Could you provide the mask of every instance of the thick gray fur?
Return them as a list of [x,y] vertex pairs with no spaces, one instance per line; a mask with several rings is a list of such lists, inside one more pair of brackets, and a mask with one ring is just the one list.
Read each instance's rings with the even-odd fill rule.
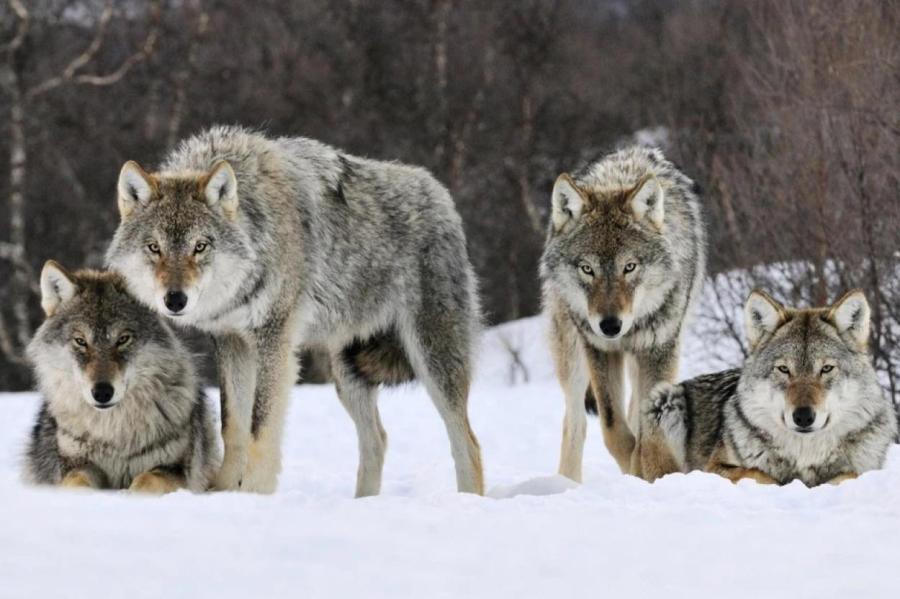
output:
[[[82,271],[69,275],[75,286],[75,295],[60,304],[36,332],[28,351],[43,398],[26,452],[24,477],[31,483],[55,485],[77,469],[86,472],[94,488],[127,489],[141,473],[160,473],[197,493],[207,489],[220,462],[218,436],[203,397],[191,356],[169,327],[161,318],[127,294],[124,281],[114,274]],[[116,384],[116,394],[112,407],[102,410],[92,405],[91,388],[99,379]],[[115,342],[124,330],[131,337],[126,347],[116,349]],[[72,342],[76,336],[85,339],[89,346],[83,349]]]
[[[142,300],[178,322],[212,333],[216,343],[223,396],[225,463],[217,485],[221,488],[274,492],[280,467],[280,438],[287,398],[296,376],[295,349],[315,345],[330,351],[339,397],[356,424],[361,448],[357,495],[379,493],[386,440],[376,406],[378,384],[403,382],[414,375],[425,384],[448,428],[460,491],[483,492],[479,446],[468,424],[467,401],[475,340],[480,326],[476,281],[468,256],[461,219],[447,190],[422,168],[352,156],[306,138],[273,138],[237,127],[215,127],[183,142],[150,178],[156,186],[147,201],[126,197],[126,213],[108,252],[108,263],[125,274],[131,288]],[[203,176],[224,159],[236,176],[236,211],[203,197]],[[189,295],[188,309],[178,317],[168,313],[162,298],[167,290],[160,276]],[[192,280],[159,274],[158,261],[191,261]],[[200,259],[188,257],[198,238],[209,240],[210,248]],[[149,238],[161,245],[159,260],[145,250]]]

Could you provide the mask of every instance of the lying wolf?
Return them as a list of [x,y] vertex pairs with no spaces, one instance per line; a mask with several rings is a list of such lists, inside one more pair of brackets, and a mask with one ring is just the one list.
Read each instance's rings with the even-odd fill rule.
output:
[[163,493],[184,487],[197,492],[206,490],[220,462],[216,431],[205,406],[191,357],[161,318],[127,294],[123,279],[112,273],[85,270],[70,274],[52,260],[45,265],[41,275],[42,305],[47,317],[27,349],[44,399],[28,445],[25,477],[33,483]]
[[752,292],[745,306],[745,326],[751,351],[742,368],[699,377],[674,386],[664,384],[654,392],[645,415],[646,434],[666,445],[671,452],[667,467],[650,474],[651,479],[669,472],[701,469],[720,474],[734,481],[747,477],[765,483],[783,484],[798,479],[810,486],[841,481],[882,466],[888,448],[897,435],[897,419],[891,402],[879,386],[868,350],[870,309],[863,294],[858,291],[850,292],[831,307],[799,310],[787,308],[760,291]]
[[330,354],[339,397],[357,427],[360,457],[356,496],[379,493],[387,438],[375,403],[379,384],[395,384],[417,377],[423,382],[447,427],[459,491],[483,494],[483,478],[479,445],[468,421],[467,406],[474,342],[480,324],[474,272],[469,262],[461,220],[448,192],[425,169],[355,157],[305,138],[273,138],[234,127],[216,127],[182,143],[153,175],[131,162],[123,166],[117,190],[121,222],[108,253],[108,265],[123,273],[134,294],[175,323],[194,326],[213,335],[220,369],[225,460],[216,482],[216,488],[274,492],[280,467],[280,442],[288,397],[297,375],[296,348],[306,346],[324,347]]

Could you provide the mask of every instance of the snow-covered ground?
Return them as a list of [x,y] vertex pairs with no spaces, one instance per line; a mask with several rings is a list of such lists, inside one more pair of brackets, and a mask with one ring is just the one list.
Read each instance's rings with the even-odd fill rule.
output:
[[[900,448],[894,447],[887,469],[837,487],[808,489],[797,483],[778,489],[746,481],[736,485],[708,474],[673,475],[652,485],[620,474],[605,451],[596,421],[588,437],[583,486],[556,476],[563,403],[545,348],[542,320],[530,319],[493,329],[485,337],[471,403],[473,425],[482,444],[490,497],[455,494],[452,464],[443,427],[423,390],[415,385],[382,393],[381,408],[390,443],[381,497],[352,500],[357,458],[355,434],[331,387],[308,386],[295,389],[284,445],[284,466],[279,493],[268,497],[226,493],[197,496],[182,492],[161,498],[141,498],[118,493],[81,493],[23,487],[17,475],[19,455],[37,404],[35,394],[0,394],[0,597],[387,597],[817,597],[897,597],[900,542]],[[699,340],[688,337],[682,374],[701,373],[710,363]],[[512,384],[504,342],[520,349],[530,380]]]

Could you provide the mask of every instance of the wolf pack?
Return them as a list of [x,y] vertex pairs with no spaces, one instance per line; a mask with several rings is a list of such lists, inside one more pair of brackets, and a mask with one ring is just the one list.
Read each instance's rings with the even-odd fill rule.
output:
[[[27,349],[43,399],[26,450],[24,477],[34,484],[157,493],[180,490],[275,492],[281,467],[281,442],[289,396],[298,376],[297,350],[315,348],[329,357],[338,398],[356,427],[359,451],[356,496],[378,495],[388,440],[378,410],[378,388],[417,380],[424,386],[447,430],[459,492],[484,494],[485,485],[480,447],[468,417],[468,399],[481,324],[476,277],[468,257],[462,221],[447,190],[424,168],[357,157],[306,138],[275,137],[239,127],[214,127],[182,142],[154,171],[129,161],[122,167],[116,189],[120,222],[106,254],[106,270],[68,270],[50,259],[40,273],[41,305],[46,317]],[[880,388],[869,350],[870,308],[862,291],[851,290],[829,306],[790,308],[761,290],[751,291],[743,309],[747,356],[742,367],[677,382],[682,337],[706,275],[706,232],[698,185],[655,148],[632,145],[557,179],[551,193],[549,226],[539,272],[553,358],[565,403],[559,473],[579,483],[590,414],[598,417],[605,445],[622,472],[651,482],[667,474],[703,470],[726,478],[782,485],[798,479],[808,486],[845,481],[882,466],[898,428],[892,402]],[[208,406],[194,358],[175,332],[184,326],[211,336],[219,380],[220,417]]]

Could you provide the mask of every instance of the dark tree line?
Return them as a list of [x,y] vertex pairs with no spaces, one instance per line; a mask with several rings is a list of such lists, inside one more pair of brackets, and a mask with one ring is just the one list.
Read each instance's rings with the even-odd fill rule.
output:
[[[900,215],[897,172],[900,129],[900,3],[896,0],[803,1],[647,0],[440,0],[328,1],[161,0],[157,2],[86,0],[2,0],[0,18],[0,389],[30,385],[21,349],[39,318],[35,276],[45,258],[59,258],[68,266],[99,265],[117,219],[113,195],[117,170],[127,158],[154,165],[178,139],[212,123],[240,123],[277,133],[311,136],[361,155],[423,164],[450,188],[463,216],[490,323],[534,314],[540,309],[536,267],[543,241],[550,187],[555,176],[636,137],[655,141],[705,187],[713,272],[785,261],[801,264],[787,287],[777,280],[786,301],[825,302],[849,286],[864,287],[873,303],[878,366],[896,397],[900,319]],[[761,273],[755,283],[774,285]]]

